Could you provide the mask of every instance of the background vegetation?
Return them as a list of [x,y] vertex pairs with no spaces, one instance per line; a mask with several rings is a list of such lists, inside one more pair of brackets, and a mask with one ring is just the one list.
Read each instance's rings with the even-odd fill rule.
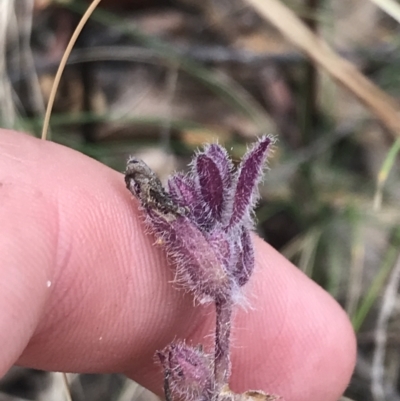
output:
[[[258,209],[259,232],[264,238],[328,291],[344,306],[358,335],[359,352],[356,370],[346,396],[359,401],[400,400],[399,307],[398,287],[400,276],[400,198],[399,175],[400,121],[397,102],[400,93],[399,56],[400,32],[400,6],[393,0],[229,0],[150,0],[103,1],[80,36],[70,57],[58,91],[50,125],[50,139],[76,149],[122,172],[128,154],[138,154],[164,178],[175,169],[183,169],[195,148],[204,143],[217,140],[231,150],[233,157],[239,159],[249,142],[262,133],[275,133],[279,139],[262,192],[262,201]],[[3,0],[0,4],[0,126],[27,131],[40,137],[44,113],[56,70],[71,34],[87,6],[85,1]],[[0,400],[62,399],[60,376],[15,368],[0,383]],[[74,400],[131,399],[150,399],[154,396],[119,376],[74,375],[70,377]]]

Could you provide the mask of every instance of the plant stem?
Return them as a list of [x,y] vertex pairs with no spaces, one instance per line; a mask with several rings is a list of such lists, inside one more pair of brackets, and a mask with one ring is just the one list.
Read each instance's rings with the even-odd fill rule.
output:
[[223,385],[228,383],[231,367],[229,351],[231,326],[232,322],[232,304],[231,299],[227,301],[216,301],[216,321],[215,344],[215,363],[214,367],[215,383],[218,391]]

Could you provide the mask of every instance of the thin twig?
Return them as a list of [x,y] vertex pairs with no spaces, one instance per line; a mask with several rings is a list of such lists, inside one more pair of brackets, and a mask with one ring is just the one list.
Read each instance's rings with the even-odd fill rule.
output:
[[384,365],[386,352],[387,336],[388,324],[394,308],[397,298],[397,294],[400,282],[400,252],[399,254],[396,263],[389,278],[388,284],[383,295],[382,304],[378,316],[375,334],[375,347],[372,364],[371,375],[371,390],[375,401],[383,401],[386,399],[384,378]]

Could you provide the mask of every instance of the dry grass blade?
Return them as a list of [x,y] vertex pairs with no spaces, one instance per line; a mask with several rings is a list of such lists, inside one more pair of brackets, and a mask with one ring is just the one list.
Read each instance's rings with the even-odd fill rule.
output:
[[47,135],[51,113],[59,83],[63,72],[67,62],[67,60],[75,44],[78,37],[89,18],[100,2],[102,0],[93,0],[89,7],[80,20],[78,25],[73,33],[71,38],[64,53],[57,71],[50,95],[43,124],[42,133],[41,138],[45,140]]
[[389,15],[398,22],[400,23],[400,5],[396,2],[393,0],[370,0],[371,2],[375,4]]
[[252,5],[258,12],[281,32],[286,38],[303,51],[314,61],[320,66],[324,68],[331,76],[349,90],[363,102],[381,121],[391,132],[394,137],[400,136],[400,117],[398,114],[399,109],[395,101],[361,73],[350,63],[338,55],[329,47],[327,43],[313,33],[295,14],[278,0],[246,0],[246,2]]
[[364,231],[359,217],[357,213],[354,209],[352,221],[352,234],[351,257],[351,262],[349,274],[350,278],[347,293],[346,305],[345,310],[351,318],[356,312],[362,293],[362,281],[365,264],[365,240],[363,236]]
[[72,401],[72,397],[69,384],[68,378],[66,373],[61,373],[61,375],[63,380],[64,386],[64,393],[67,401]]
[[40,389],[40,397],[39,397],[41,401],[72,401],[72,399],[70,391],[67,377],[67,373],[55,372],[51,372],[50,376],[51,378],[47,386],[43,384],[43,388]]

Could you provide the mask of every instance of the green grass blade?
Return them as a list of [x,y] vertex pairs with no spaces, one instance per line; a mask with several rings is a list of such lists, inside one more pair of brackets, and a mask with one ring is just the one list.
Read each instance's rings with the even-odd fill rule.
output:
[[390,172],[395,162],[397,156],[400,150],[400,139],[397,139],[392,146],[389,151],[386,157],[378,174],[377,180],[376,191],[374,197],[374,210],[379,210],[381,206],[382,200],[382,196],[383,188],[386,182]]

